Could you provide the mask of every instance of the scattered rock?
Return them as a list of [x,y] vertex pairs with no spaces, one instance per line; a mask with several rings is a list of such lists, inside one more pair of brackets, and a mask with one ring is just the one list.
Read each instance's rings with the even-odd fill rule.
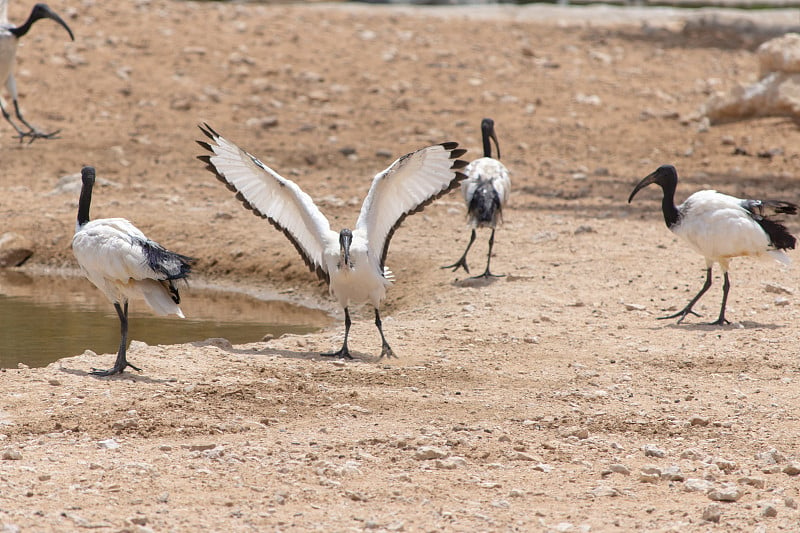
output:
[[97,442],[98,447],[102,449],[107,449],[111,450],[119,448],[120,444],[112,438],[107,439],[103,440]]
[[34,246],[31,240],[19,234],[11,232],[7,232],[0,235],[0,268],[17,267],[25,263],[33,254],[33,250]]
[[642,311],[646,310],[646,306],[640,304],[628,303],[623,303],[624,307],[629,311]]
[[704,510],[702,516],[702,520],[710,522],[717,523],[721,520],[722,510],[720,504],[709,504]]
[[693,415],[689,420],[689,424],[692,426],[707,426],[710,422],[709,418],[698,415]]
[[645,456],[661,458],[665,457],[666,453],[665,451],[652,444],[647,444],[642,447],[644,452]]
[[590,492],[592,496],[597,498],[602,497],[613,497],[620,496],[621,492],[617,489],[613,487],[602,484],[593,488]]
[[764,489],[766,485],[764,478],[756,477],[742,477],[737,480],[739,483],[761,489]]
[[448,453],[441,449],[431,446],[422,446],[417,449],[415,453],[414,458],[418,460],[426,460],[441,459],[447,457]]
[[791,461],[785,468],[784,466],[783,472],[791,476],[795,476],[800,474],[800,461]]
[[762,513],[761,511],[762,516],[772,518],[776,517],[778,513],[776,506],[771,503],[765,503],[762,507]]
[[609,467],[609,471],[613,473],[618,473],[624,475],[630,475],[630,469],[626,466],[622,464],[611,464]]
[[793,290],[774,283],[766,283],[764,287],[765,291],[771,293],[789,295],[793,294]]
[[8,449],[3,451],[2,458],[4,460],[21,460],[22,456],[21,452],[15,449]]
[[716,501],[733,502],[738,501],[741,497],[743,493],[736,484],[726,484],[722,486],[711,490],[708,493],[709,499]]
[[672,481],[684,481],[685,477],[681,471],[680,467],[676,465],[672,465],[661,470],[661,478],[665,480]]
[[684,489],[688,492],[707,492],[713,488],[713,483],[707,480],[696,478],[688,478],[684,483]]

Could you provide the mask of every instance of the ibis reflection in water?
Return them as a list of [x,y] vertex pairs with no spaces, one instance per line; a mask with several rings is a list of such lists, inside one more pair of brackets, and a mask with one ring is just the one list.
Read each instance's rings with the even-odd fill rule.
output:
[[[0,368],[16,368],[19,363],[32,367],[43,367],[60,359],[80,354],[88,349],[100,354],[116,352],[119,342],[118,317],[101,291],[90,289],[86,281],[74,271],[34,271],[0,270]],[[180,304],[188,318],[158,317],[140,306],[131,308],[129,338],[151,345],[188,343],[202,341],[209,338],[224,338],[236,345],[260,341],[266,335],[277,338],[284,334],[301,335],[314,332],[331,324],[332,318],[323,310],[301,306],[284,299],[276,299],[277,295],[227,290],[193,281],[189,297]]]
[[673,165],[663,165],[640,181],[629,196],[629,204],[638,191],[652,184],[660,186],[663,192],[662,211],[666,225],[672,232],[681,237],[696,251],[704,257],[706,262],[706,281],[700,291],[681,311],[660,319],[678,318],[680,324],[689,313],[699,316],[692,308],[712,284],[712,267],[715,262],[720,264],[724,277],[722,302],[718,318],[712,325],[722,325],[730,323],[725,316],[726,303],[730,287],[728,270],[731,259],[739,256],[771,257],[784,264],[789,264],[791,259],[782,251],[795,248],[796,239],[775,216],[784,214],[797,215],[798,206],[787,201],[742,199],[705,189],[694,193],[681,204],[676,207],[674,200],[678,179],[677,171]]

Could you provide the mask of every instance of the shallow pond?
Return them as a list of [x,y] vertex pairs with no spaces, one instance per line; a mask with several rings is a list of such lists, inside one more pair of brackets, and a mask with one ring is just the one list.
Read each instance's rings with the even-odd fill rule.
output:
[[[0,368],[16,368],[19,362],[32,367],[41,367],[61,358],[81,354],[88,348],[97,353],[116,353],[119,343],[119,321],[113,306],[92,284],[83,278],[72,276],[34,276],[18,271],[0,271]],[[181,288],[181,307],[187,319],[155,316],[142,300],[132,300],[129,305],[129,340],[140,340],[150,345],[186,343],[220,336],[235,344],[259,341],[266,335],[280,336],[285,333],[303,334],[315,331],[331,323],[331,317],[322,310],[309,308],[279,300],[264,300],[242,293],[195,287],[190,281],[190,286]]]

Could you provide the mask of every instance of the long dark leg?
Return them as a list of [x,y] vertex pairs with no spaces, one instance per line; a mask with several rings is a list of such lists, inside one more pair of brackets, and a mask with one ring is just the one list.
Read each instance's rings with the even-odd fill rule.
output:
[[332,357],[338,357],[343,358],[352,359],[348,347],[348,339],[351,322],[349,311],[347,307],[345,307],[345,333],[344,342],[342,348],[338,351],[334,352],[322,353],[321,356]]
[[723,297],[719,317],[716,321],[711,323],[711,325],[720,325],[731,324],[725,317],[725,311],[727,299],[730,287],[730,283],[729,278],[727,270],[724,274]]
[[469,273],[469,269],[466,260],[467,254],[476,237],[476,231],[473,227],[471,234],[471,237],[469,242],[465,251],[459,260],[453,264],[440,267],[443,269],[452,268],[454,273],[459,267],[463,267],[466,272]]
[[707,277],[703,286],[699,292],[687,305],[683,310],[671,315],[662,317],[658,317],[658,319],[669,319],[677,317],[680,317],[677,323],[680,324],[689,313],[699,317],[700,315],[692,310],[692,308],[695,304],[710,287],[712,284],[712,267],[707,267]]
[[379,359],[385,357],[389,358],[393,357],[397,358],[393,351],[386,340],[384,334],[382,330],[382,323],[379,312],[378,308],[375,308],[375,324],[379,331],[382,341],[382,350]]
[[141,371],[141,369],[129,363],[126,358],[127,339],[128,327],[128,302],[126,301],[123,309],[118,302],[113,303],[120,320],[121,339],[116,361],[112,369],[104,370],[92,369],[91,374],[101,376],[108,376],[123,372],[126,367],[130,367],[137,371]]
[[20,138],[21,142],[24,137],[31,137],[29,142],[33,142],[36,139],[41,138],[52,139],[56,137],[60,130],[58,130],[48,133],[41,132],[26,121],[22,115],[20,108],[16,99],[13,102],[16,115],[22,124],[29,128],[29,131],[24,133],[20,131]]
[[493,227],[492,230],[489,241],[489,248],[487,260],[486,269],[482,275],[475,276],[471,279],[483,278],[496,277],[503,277],[506,275],[495,275],[490,272],[490,265],[492,250],[494,242],[495,229]]
[[12,119],[10,114],[6,110],[1,101],[0,102],[0,111],[5,119],[9,122],[16,131],[20,140],[24,137],[26,132],[23,131]]

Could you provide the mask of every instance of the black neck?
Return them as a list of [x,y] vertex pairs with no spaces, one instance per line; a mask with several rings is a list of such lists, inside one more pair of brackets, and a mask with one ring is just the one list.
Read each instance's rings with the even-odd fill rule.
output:
[[666,225],[671,228],[678,222],[679,216],[679,212],[674,202],[674,198],[677,182],[670,180],[661,185],[663,190],[662,209]]
[[28,18],[25,23],[18,27],[9,29],[9,32],[19,38],[23,36],[28,33],[34,23],[42,17],[35,8],[30,14]]
[[483,138],[483,145],[484,157],[491,157],[491,149],[490,136],[484,131],[482,136]]
[[94,171],[89,172],[85,168],[82,174],[82,187],[79,202],[77,220],[78,226],[82,226],[90,221],[90,207],[92,195],[92,191],[95,179]]

